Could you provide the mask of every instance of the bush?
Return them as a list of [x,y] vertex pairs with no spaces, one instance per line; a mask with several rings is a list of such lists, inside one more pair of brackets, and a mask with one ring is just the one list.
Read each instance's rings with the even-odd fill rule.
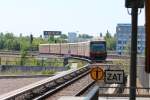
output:
[[44,71],[42,71],[41,74],[48,75],[55,74],[56,71],[46,70]]

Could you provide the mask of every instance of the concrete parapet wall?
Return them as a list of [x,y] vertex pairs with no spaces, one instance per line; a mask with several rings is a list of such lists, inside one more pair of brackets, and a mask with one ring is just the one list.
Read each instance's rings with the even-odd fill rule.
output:
[[11,71],[43,71],[47,70],[56,71],[63,71],[68,69],[65,67],[60,67],[46,66],[22,66],[8,65],[1,65],[0,68],[0,72]]

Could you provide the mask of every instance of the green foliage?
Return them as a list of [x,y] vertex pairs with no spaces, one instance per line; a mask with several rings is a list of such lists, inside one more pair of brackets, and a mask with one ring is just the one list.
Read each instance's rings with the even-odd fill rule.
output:
[[111,35],[107,30],[106,36],[104,37],[106,41],[107,45],[107,49],[110,50],[115,50],[116,48],[116,36],[114,35],[115,36],[111,36]]
[[66,40],[67,36],[65,35],[61,35],[61,36],[56,38],[53,36],[49,36],[48,41],[50,43],[66,43],[67,41]]
[[66,34],[61,34],[60,38],[63,39],[67,39],[68,38]]
[[86,65],[87,63],[88,62],[76,59],[70,59],[69,62],[69,66],[71,66],[72,62],[76,62],[78,66],[76,67],[80,68]]
[[16,51],[20,51],[22,50],[27,51],[31,50],[34,51],[38,51],[38,45],[41,43],[47,43],[49,42],[41,37],[36,38],[34,37],[33,39],[33,35],[27,36],[22,36],[22,35],[21,33],[19,37],[14,36],[13,33],[5,33],[5,34],[1,32],[0,35],[0,50],[7,50],[11,51],[9,50]]
[[46,70],[44,71],[42,71],[41,74],[47,75],[51,75],[56,73],[56,71]]
[[26,61],[27,51],[26,50],[22,50],[21,52],[21,56],[20,65],[25,65]]
[[43,61],[43,65],[46,66],[63,66],[63,59],[59,59],[55,58],[54,59],[50,58],[51,59],[47,59]]
[[130,60],[128,59],[125,60],[121,59],[119,60],[113,61],[113,64],[121,66],[120,68],[123,70],[125,70],[123,71],[127,74],[129,74],[129,67],[130,63],[129,65]]
[[4,43],[5,41],[3,33],[0,33],[0,49],[3,49],[4,47]]
[[54,36],[49,36],[48,41],[50,43],[55,43],[55,41]]
[[33,35],[31,33],[30,38],[30,44],[32,44],[33,40]]
[[43,58],[39,59],[36,59],[38,58],[30,57],[31,56],[27,55],[27,52],[22,52],[21,55],[22,53],[21,57],[15,57],[17,58],[13,57],[6,57],[8,58],[4,57],[0,57],[0,63],[2,64],[11,65],[15,65],[30,66],[49,66],[62,67],[63,65],[63,59],[57,58],[53,58],[47,59],[45,58],[41,59]]
[[5,34],[1,32],[0,35],[0,50],[17,51],[38,51],[39,44],[48,43],[66,43],[67,35],[64,34],[60,35],[60,37],[55,38],[52,36],[49,37],[48,40],[42,38],[42,36],[38,37],[37,38],[32,35],[32,34],[29,36],[22,36],[22,34],[21,32],[19,37],[14,36],[13,33],[5,33]]
[[94,37],[87,34],[79,34],[78,38],[79,37],[80,38],[89,39]]
[[11,33],[6,33],[4,36],[3,33],[1,33],[0,38],[1,44],[0,42],[0,47],[1,49],[12,50],[17,50],[19,48],[18,43],[13,34]]

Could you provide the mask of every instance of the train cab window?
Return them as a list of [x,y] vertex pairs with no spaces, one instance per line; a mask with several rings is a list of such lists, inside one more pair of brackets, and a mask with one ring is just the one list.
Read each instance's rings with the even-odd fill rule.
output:
[[91,47],[91,51],[96,52],[106,51],[105,50],[105,44],[92,44]]

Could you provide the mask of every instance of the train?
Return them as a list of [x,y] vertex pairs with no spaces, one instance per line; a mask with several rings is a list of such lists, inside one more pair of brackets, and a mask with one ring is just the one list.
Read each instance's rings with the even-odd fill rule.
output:
[[106,60],[107,57],[106,42],[105,40],[98,40],[94,41],[81,42],[73,43],[63,43],[47,44],[40,44],[39,47],[39,53],[42,54],[55,54],[68,55],[82,57],[88,58],[93,61],[97,61],[95,62]]

